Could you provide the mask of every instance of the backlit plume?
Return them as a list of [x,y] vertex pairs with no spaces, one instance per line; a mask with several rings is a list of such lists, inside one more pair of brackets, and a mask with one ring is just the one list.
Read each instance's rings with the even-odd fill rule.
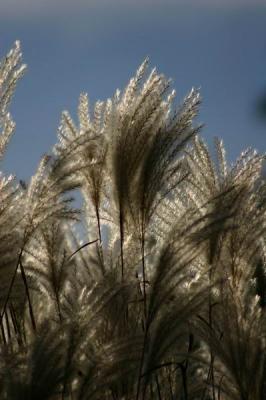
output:
[[[216,138],[214,158],[200,135],[201,126],[195,123],[201,100],[198,90],[192,89],[178,107],[170,80],[150,67],[146,58],[123,91],[116,90],[112,98],[90,105],[87,93],[80,94],[76,119],[64,110],[58,130],[58,140],[54,148],[41,159],[36,172],[28,182],[0,173],[0,398],[4,400],[170,400],[262,400],[266,398],[266,327],[265,323],[266,287],[265,257],[266,201],[266,186],[261,173],[264,157],[250,149],[244,151],[234,165],[228,166],[222,141]],[[19,41],[0,62],[0,156],[2,161],[15,125],[9,112],[9,106],[18,82],[25,71]]]

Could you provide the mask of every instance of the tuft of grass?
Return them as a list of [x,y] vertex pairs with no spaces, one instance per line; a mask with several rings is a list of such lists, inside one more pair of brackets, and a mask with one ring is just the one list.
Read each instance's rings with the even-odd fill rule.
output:
[[[202,127],[194,124],[200,103],[199,91],[192,89],[177,109],[173,105],[174,94],[169,80],[155,70],[149,71],[146,59],[123,91],[117,91],[111,99],[97,103],[91,112],[87,94],[80,94],[77,122],[64,110],[58,132],[58,141],[50,155],[44,156],[30,182],[17,182],[15,177],[0,177],[0,397],[4,400],[87,400],[261,400],[266,398],[265,252],[266,206],[266,186],[261,176],[264,156],[249,149],[242,153],[233,166],[227,165],[224,147],[220,140],[215,139],[216,157],[212,159],[208,148],[199,134]],[[19,41],[0,63],[0,156],[3,157],[15,125],[7,110],[18,81],[25,71]],[[82,207],[76,208],[72,195],[78,191],[82,198]],[[80,237],[79,227],[82,223],[84,234]]]

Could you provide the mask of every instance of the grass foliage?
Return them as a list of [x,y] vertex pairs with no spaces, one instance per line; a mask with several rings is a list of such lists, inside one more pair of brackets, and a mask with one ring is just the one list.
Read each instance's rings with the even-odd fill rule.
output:
[[[29,182],[17,182],[14,176],[0,176],[0,398],[11,400],[145,400],[262,400],[266,398],[265,251],[266,207],[266,186],[260,175],[264,157],[249,149],[242,153],[234,165],[227,165],[223,144],[216,139],[214,158],[199,134],[201,127],[192,122],[198,113],[200,98],[198,91],[192,89],[177,109],[172,104],[176,92],[170,90],[170,82],[155,70],[149,71],[146,59],[122,93],[118,90],[110,100],[99,102],[90,111],[87,94],[80,94],[77,122],[64,111],[58,131],[58,141],[50,154],[43,157],[35,174]],[[21,53],[18,41],[0,64],[0,154],[2,158],[15,126],[8,111],[10,101],[18,81],[25,71],[25,66],[21,64]],[[81,193],[82,205],[79,210],[72,198],[77,191]]]

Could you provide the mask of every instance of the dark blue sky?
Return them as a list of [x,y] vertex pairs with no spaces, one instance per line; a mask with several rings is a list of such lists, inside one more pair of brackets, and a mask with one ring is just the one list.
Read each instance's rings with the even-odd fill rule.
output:
[[158,70],[173,79],[173,86],[177,92],[177,103],[193,86],[200,87],[203,100],[199,121],[206,123],[203,134],[210,144],[213,136],[223,137],[229,159],[233,160],[244,148],[251,146],[266,152],[266,124],[256,118],[255,105],[257,99],[266,87],[266,1],[246,0],[190,0],[186,2],[181,0],[123,0],[72,0],[46,0],[0,0],[0,53],[3,57],[17,38],[21,41],[25,64],[29,64],[27,74],[18,86],[11,109],[17,128],[1,168],[8,172],[14,172],[21,178],[28,178],[34,171],[42,154],[49,151],[56,140],[56,132],[61,113],[65,108],[75,115],[79,92],[88,92],[91,102],[112,96],[116,88],[123,88],[145,57],[149,55],[151,67],[156,66]]

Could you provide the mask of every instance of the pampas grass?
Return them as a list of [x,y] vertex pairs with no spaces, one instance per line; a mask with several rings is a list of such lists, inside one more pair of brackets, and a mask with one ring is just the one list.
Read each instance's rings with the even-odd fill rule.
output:
[[[265,318],[265,262],[266,186],[260,175],[264,157],[249,149],[231,166],[227,164],[223,143],[216,138],[214,160],[199,133],[202,127],[193,122],[198,113],[200,102],[199,91],[192,89],[178,108],[173,107],[174,94],[169,80],[155,70],[150,71],[146,59],[123,92],[117,91],[111,99],[97,103],[91,113],[87,94],[80,94],[77,123],[65,110],[58,131],[58,141],[50,154],[43,157],[36,172],[28,183],[17,182],[15,177],[0,176],[0,354],[0,391],[2,399],[129,400],[157,399],[162,400],[261,400],[266,397]],[[15,88],[26,68],[21,63],[21,45],[17,42],[0,64],[0,153],[2,158],[15,127],[8,110]],[[78,190],[82,196],[82,207],[78,209],[73,200]],[[80,239],[80,223],[86,230]]]

